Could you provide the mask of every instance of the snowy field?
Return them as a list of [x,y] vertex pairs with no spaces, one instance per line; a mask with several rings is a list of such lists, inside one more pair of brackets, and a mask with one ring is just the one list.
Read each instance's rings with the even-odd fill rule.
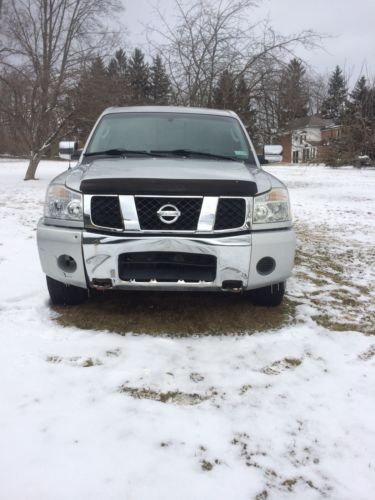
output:
[[[0,161],[0,500],[267,500],[298,499],[373,500],[375,491],[375,171],[313,167],[272,167],[268,169],[289,185],[298,239],[295,274],[288,284],[288,297],[283,306],[286,319],[275,328],[252,326],[251,315],[271,319],[280,312],[249,306],[248,332],[212,335],[131,334],[105,331],[103,323],[80,329],[77,307],[74,313],[51,310],[38,258],[35,237],[36,222],[41,215],[45,190],[49,180],[67,166],[60,162],[43,162],[38,170],[39,182],[22,182],[26,166],[25,161]],[[111,300],[103,298],[98,313],[110,319]],[[194,324],[198,324],[204,306],[196,302]],[[150,311],[144,310],[145,331],[150,329]],[[224,315],[226,303],[219,299]],[[228,315],[234,302],[228,300]],[[169,315],[161,319],[168,325]]]

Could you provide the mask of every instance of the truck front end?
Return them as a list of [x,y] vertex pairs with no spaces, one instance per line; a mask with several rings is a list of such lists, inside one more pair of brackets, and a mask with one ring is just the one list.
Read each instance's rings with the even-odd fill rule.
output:
[[280,303],[284,294],[285,282],[291,273],[294,259],[295,237],[292,226],[287,188],[278,179],[260,169],[250,140],[238,117],[229,112],[175,108],[119,108],[107,110],[99,120],[76,167],[53,180],[48,190],[44,217],[37,228],[38,246],[43,270],[46,275],[52,303],[76,303],[86,298],[90,289],[250,291],[257,302],[272,306]]

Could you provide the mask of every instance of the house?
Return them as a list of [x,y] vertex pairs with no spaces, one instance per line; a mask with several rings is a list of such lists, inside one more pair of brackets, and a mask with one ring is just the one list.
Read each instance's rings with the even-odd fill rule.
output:
[[275,141],[283,146],[283,161],[289,163],[323,162],[327,155],[329,147],[333,140],[338,139],[341,135],[341,126],[335,124],[330,120],[324,119],[317,115],[297,119],[291,122],[283,131],[279,132]]

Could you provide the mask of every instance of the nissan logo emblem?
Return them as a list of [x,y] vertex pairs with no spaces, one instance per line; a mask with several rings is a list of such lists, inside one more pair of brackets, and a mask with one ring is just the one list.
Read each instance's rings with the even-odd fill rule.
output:
[[172,224],[177,221],[181,214],[181,213],[176,206],[169,204],[167,204],[163,206],[157,211],[157,214],[159,218],[163,223],[168,224]]

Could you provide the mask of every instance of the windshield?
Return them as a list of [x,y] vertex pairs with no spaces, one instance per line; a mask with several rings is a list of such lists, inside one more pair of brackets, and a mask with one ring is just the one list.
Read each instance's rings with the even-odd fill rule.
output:
[[155,153],[155,157],[159,153],[183,156],[192,156],[201,153],[208,157],[216,158],[225,157],[255,164],[254,158],[244,133],[237,119],[231,117],[203,114],[187,113],[147,112],[135,113],[127,112],[104,115],[95,130],[85,154],[92,154],[96,152],[117,151]]

